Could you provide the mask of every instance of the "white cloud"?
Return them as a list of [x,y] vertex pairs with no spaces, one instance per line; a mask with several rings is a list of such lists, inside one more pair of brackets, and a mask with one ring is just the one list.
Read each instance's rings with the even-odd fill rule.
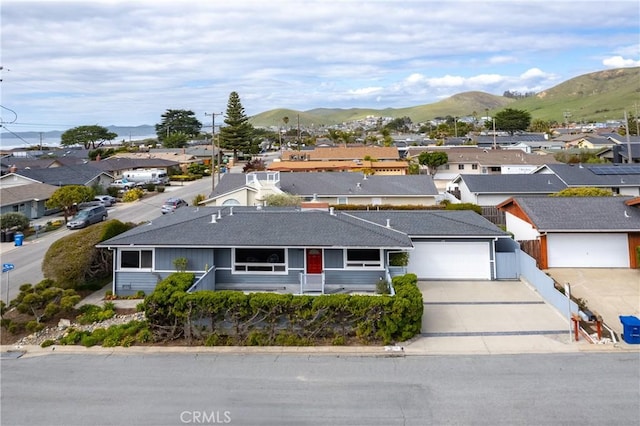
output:
[[637,35],[638,10],[632,10],[625,0],[607,2],[607,14],[603,17],[601,2],[584,2],[578,15],[571,1],[529,3],[498,1],[481,2],[379,1],[370,2],[309,0],[302,3],[291,0],[239,0],[235,2],[191,1],[83,1],[39,2],[4,0],[2,10],[3,70],[3,105],[18,111],[21,122],[76,124],[154,124],[166,108],[188,108],[197,113],[224,109],[230,92],[237,91],[249,115],[275,108],[310,109],[318,107],[401,107],[429,103],[462,91],[477,90],[498,94],[521,87],[543,89],[588,70],[596,71],[601,67],[632,66],[639,47],[628,42]]
[[614,57],[605,58],[602,62],[605,66],[613,68],[631,67],[635,67],[640,66],[640,60],[626,59],[621,56],[612,56]]

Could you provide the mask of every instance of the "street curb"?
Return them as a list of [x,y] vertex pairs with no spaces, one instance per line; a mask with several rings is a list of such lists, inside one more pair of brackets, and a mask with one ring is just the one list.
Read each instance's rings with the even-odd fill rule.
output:
[[112,347],[107,348],[98,346],[88,348],[77,345],[54,345],[43,348],[37,345],[6,345],[0,346],[0,353],[23,353],[22,357],[30,357],[61,354],[86,355],[115,355],[164,354],[243,355],[251,354],[270,355],[307,355],[342,356],[393,357],[422,356],[445,356],[521,354],[572,353],[640,353],[640,348],[635,348],[628,345],[582,345],[566,346],[563,351],[543,350],[538,351],[528,350],[509,350],[502,352],[491,352],[470,350],[434,352],[399,345],[393,346],[239,346],[218,346],[214,347],[200,346],[146,346]]

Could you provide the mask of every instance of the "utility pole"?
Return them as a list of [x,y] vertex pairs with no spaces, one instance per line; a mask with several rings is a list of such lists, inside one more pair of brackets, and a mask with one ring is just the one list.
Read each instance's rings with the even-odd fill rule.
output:
[[302,150],[301,149],[301,135],[300,124],[299,113],[297,116],[297,133],[298,147],[298,151]]
[[627,111],[625,109],[624,114],[625,125],[626,135],[626,142],[628,154],[627,163],[630,164],[633,162],[632,157],[631,146],[629,130],[629,124]]
[[[212,116],[212,145],[211,168],[211,191],[213,192],[215,188],[215,163],[216,155],[215,132],[215,116],[219,116],[224,113],[209,113],[211,114],[205,112],[205,116]],[[220,178],[219,170],[220,164],[220,148],[218,143],[217,153],[218,159],[217,165],[218,167],[218,182]]]

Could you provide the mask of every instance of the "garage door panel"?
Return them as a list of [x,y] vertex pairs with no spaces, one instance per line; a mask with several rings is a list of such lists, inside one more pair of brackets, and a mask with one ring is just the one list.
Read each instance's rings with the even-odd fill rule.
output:
[[591,267],[595,268],[630,267],[628,242],[626,234],[577,234],[548,234],[547,239],[548,267]]
[[491,267],[490,244],[486,242],[414,242],[414,250],[410,255],[408,271],[414,273],[421,279],[491,279]]

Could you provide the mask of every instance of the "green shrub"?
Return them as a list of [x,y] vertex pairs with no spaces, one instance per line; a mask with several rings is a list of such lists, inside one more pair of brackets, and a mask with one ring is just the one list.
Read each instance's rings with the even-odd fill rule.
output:
[[160,193],[164,193],[166,189],[164,186],[157,186],[156,188],[156,192]]
[[408,265],[409,257],[409,253],[407,252],[394,252],[389,254],[389,265],[392,266],[406,266]]
[[115,316],[115,305],[111,302],[105,302],[103,308],[96,305],[84,305],[79,309],[81,314],[76,317],[76,321],[80,324],[91,324],[96,322],[100,322]]
[[636,268],[640,268],[640,246],[638,246],[635,248],[636,258]]
[[125,224],[116,220],[108,220],[75,232],[53,242],[47,251],[42,264],[42,271],[45,278],[55,281],[59,287],[78,289],[86,284],[99,280],[103,280],[111,276],[113,270],[112,263],[112,257],[107,249],[96,249],[96,245],[131,228],[132,224]]
[[393,278],[396,296],[372,296],[340,294],[315,296],[295,296],[291,294],[259,293],[246,294],[236,291],[200,291],[186,294],[194,279],[193,274],[175,273],[159,283],[154,291],[145,300],[144,304],[146,316],[155,341],[167,341],[183,337],[208,345],[230,344],[243,345],[301,345],[321,343],[328,341],[340,343],[355,337],[364,343],[404,341],[420,332],[423,308],[422,295],[417,286],[417,278],[413,273]]
[[48,340],[43,341],[40,346],[43,348],[45,348],[51,346],[55,344],[55,341],[50,339],[46,339]]
[[144,197],[144,192],[142,189],[138,188],[133,188],[124,192],[122,199],[123,202],[131,202],[136,201]]
[[81,331],[73,328],[69,328],[66,335],[59,339],[59,343],[62,345],[76,345],[81,342],[82,338],[90,334],[89,332]]
[[43,322],[59,313],[70,313],[76,304],[80,301],[80,297],[74,290],[70,289],[66,290],[56,285],[55,282],[49,279],[44,279],[34,287],[30,284],[25,284],[20,287],[20,292],[11,303],[21,313],[31,315],[36,322]]
[[376,284],[376,293],[385,295],[390,294],[390,286],[388,281],[380,279]]
[[37,322],[38,321],[32,320],[26,323],[26,329],[29,333],[33,333],[42,330],[45,326],[45,324]]
[[451,203],[447,202],[445,206],[446,211],[447,210],[471,210],[481,215],[482,213],[482,207],[478,205],[471,203]]
[[99,343],[95,337],[91,335],[86,335],[81,338],[80,344],[83,346],[87,347],[91,347],[96,345]]
[[27,216],[22,213],[15,212],[3,213],[5,214],[0,215],[0,229],[8,229],[15,228],[18,230],[23,231],[29,227],[30,220]]

